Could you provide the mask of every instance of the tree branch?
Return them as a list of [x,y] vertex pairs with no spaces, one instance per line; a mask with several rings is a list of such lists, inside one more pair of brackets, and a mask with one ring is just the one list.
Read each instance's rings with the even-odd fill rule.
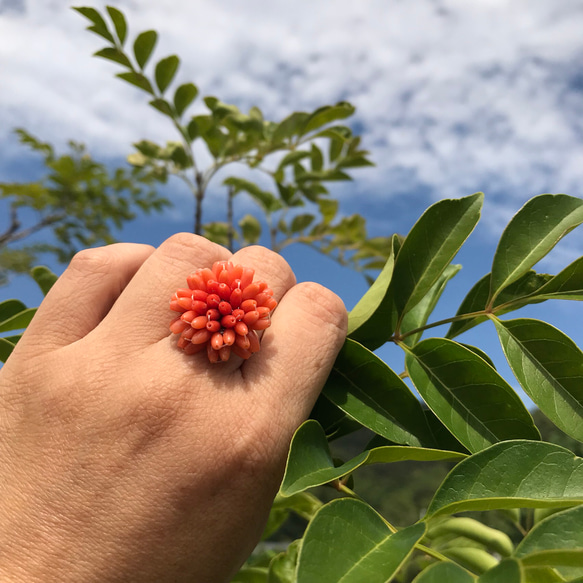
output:
[[8,230],[4,234],[0,236],[0,246],[4,246],[19,240],[21,240],[41,230],[46,227],[59,221],[65,218],[66,214],[57,214],[53,215],[50,215],[44,218],[35,225],[19,231],[20,223],[16,222],[16,228],[11,231],[11,229],[15,223],[13,221]]
[[16,207],[13,203],[10,208],[10,223],[6,231],[0,235],[0,247],[6,244],[17,230],[20,228],[21,224],[19,220],[18,220]]

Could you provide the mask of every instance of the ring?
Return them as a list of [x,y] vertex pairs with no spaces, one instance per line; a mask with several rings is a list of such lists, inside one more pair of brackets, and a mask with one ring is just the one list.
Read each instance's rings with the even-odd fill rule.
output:
[[228,361],[232,353],[246,360],[261,349],[258,332],[271,326],[271,314],[278,302],[273,298],[273,291],[265,281],[253,281],[255,273],[253,269],[234,264],[229,261],[218,261],[213,264],[212,269],[207,268],[199,269],[187,277],[188,288],[177,289],[170,301],[170,309],[182,315],[171,320],[170,327],[171,332],[180,336],[176,345],[187,354],[195,354],[202,351],[206,348],[209,361],[213,363]]

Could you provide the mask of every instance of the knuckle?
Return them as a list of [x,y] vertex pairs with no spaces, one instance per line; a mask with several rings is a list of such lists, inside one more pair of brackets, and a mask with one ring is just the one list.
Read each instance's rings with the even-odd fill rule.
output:
[[84,274],[91,273],[96,273],[103,274],[109,272],[112,267],[113,257],[112,251],[107,247],[100,247],[82,250],[76,253],[70,262],[69,269],[75,272]]
[[262,277],[265,277],[270,287],[275,288],[280,286],[284,291],[296,284],[296,280],[294,273],[286,260],[278,253],[264,247],[255,245],[247,247],[238,253],[241,257],[242,261],[251,261],[257,265]]
[[303,303],[310,312],[311,317],[317,319],[319,323],[337,328],[342,337],[346,335],[348,316],[347,311],[341,298],[325,287],[319,284],[312,282],[306,282],[297,285],[294,289],[296,293],[303,296]]
[[217,248],[224,252],[223,248],[201,236],[185,232],[180,232],[171,236],[162,243],[159,248],[164,254],[172,258],[181,259],[191,256],[196,249],[205,248],[212,249]]

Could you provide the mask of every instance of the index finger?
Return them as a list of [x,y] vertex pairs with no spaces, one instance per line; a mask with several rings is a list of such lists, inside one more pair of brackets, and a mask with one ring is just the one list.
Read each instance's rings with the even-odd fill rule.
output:
[[209,267],[216,261],[229,259],[232,255],[227,249],[200,236],[188,233],[177,233],[162,243],[144,263],[132,279],[118,299],[103,322],[103,329],[131,330],[131,346],[147,346],[157,342],[170,334],[169,329],[172,313],[169,308],[169,302],[172,295],[178,288],[186,288],[186,277],[200,267]]

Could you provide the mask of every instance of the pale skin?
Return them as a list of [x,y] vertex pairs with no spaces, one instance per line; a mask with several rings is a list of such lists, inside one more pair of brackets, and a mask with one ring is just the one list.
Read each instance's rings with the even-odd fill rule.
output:
[[[0,374],[0,571],[2,583],[157,582],[220,583],[229,581],[259,540],[271,503],[281,480],[290,439],[298,425],[308,416],[346,335],[346,311],[339,297],[314,282],[298,284],[288,264],[279,255],[260,247],[248,247],[234,254],[196,235],[181,234],[171,237],[158,248],[126,243],[80,252],[54,286]],[[210,365],[204,352],[189,357],[176,347],[176,339],[167,328],[174,315],[168,308],[169,298],[191,271],[227,259],[255,269],[257,277],[269,283],[279,304],[263,337],[261,351],[246,361],[233,357],[226,363]]]

